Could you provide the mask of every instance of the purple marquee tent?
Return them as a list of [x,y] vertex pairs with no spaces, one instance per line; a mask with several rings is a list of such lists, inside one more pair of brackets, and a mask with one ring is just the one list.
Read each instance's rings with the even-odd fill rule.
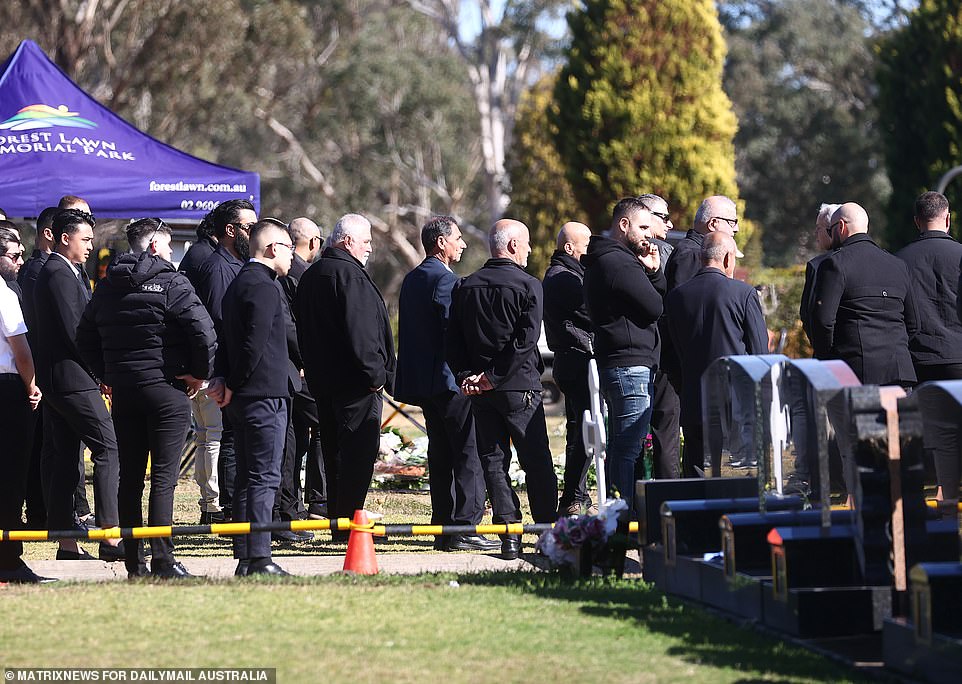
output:
[[259,211],[259,176],[255,173],[230,168],[201,160],[160,142],[132,126],[84,92],[31,41],[25,39],[0,68],[0,206],[11,216],[36,216],[66,193],[85,197],[99,218],[130,218],[153,216],[175,219],[198,219],[219,203],[234,198],[249,199]]

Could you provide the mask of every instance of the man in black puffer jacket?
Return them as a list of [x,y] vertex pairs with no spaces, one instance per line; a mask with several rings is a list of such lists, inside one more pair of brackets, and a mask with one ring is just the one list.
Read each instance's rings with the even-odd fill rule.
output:
[[[151,487],[147,519],[150,525],[172,525],[174,492],[182,449],[190,421],[189,397],[203,387],[212,370],[216,341],[212,321],[187,278],[171,265],[170,228],[158,219],[141,219],[126,228],[131,251],[112,264],[86,307],[78,329],[77,344],[83,359],[104,384],[112,388],[114,423],[120,459],[119,515],[121,527],[141,527],[143,485],[148,453],[151,457]],[[183,565],[174,559],[172,539],[150,539],[152,554],[151,575],[166,578],[191,577]],[[147,575],[142,544],[126,543],[126,563],[129,576]]]

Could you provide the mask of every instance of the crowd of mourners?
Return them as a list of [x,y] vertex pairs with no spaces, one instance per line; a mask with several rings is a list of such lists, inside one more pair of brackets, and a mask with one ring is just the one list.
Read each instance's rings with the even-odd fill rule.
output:
[[[605,231],[570,221],[562,226],[543,282],[525,270],[531,249],[529,230],[520,220],[499,219],[487,235],[490,260],[463,279],[452,271],[467,245],[455,218],[435,215],[420,230],[425,259],[405,277],[400,291],[397,353],[388,309],[366,266],[374,247],[370,220],[353,212],[339,218],[326,240],[312,220],[259,218],[252,203],[238,198],[218,205],[197,226],[197,240],[174,267],[171,228],[157,217],[133,221],[125,228],[129,251],[114,258],[95,288],[84,268],[93,246],[97,222],[83,198],[67,195],[37,218],[36,250],[26,260],[17,223],[0,219],[0,345],[0,394],[5,478],[0,478],[0,530],[141,527],[149,458],[148,525],[169,527],[185,439],[193,427],[200,524],[347,518],[364,506],[379,448],[384,393],[422,408],[426,425],[432,525],[479,525],[489,502],[493,524],[522,522],[521,504],[508,473],[513,451],[524,472],[531,517],[539,523],[596,510],[586,485],[589,466],[580,423],[589,403],[589,359],[595,359],[608,416],[606,477],[610,490],[631,504],[635,480],[643,475],[643,443],[651,430],[654,478],[702,477],[716,447],[704,435],[701,377],[710,364],[723,356],[768,353],[770,340],[756,289],[734,278],[738,257],[736,203],[721,195],[703,200],[684,239],[669,244],[670,212],[666,199],[649,193],[617,201]],[[962,246],[949,235],[949,205],[943,194],[927,191],[915,203],[916,240],[893,257],[868,237],[869,217],[859,204],[821,205],[814,224],[821,255],[807,263],[800,317],[817,359],[843,359],[863,384],[912,386],[926,380],[962,378],[962,312],[958,298]],[[149,540],[105,539],[94,556],[72,539],[60,539],[56,559],[124,561],[129,577],[190,578],[169,537]],[[562,494],[549,449],[541,382],[544,367],[538,346],[542,327],[554,356],[553,375],[564,396],[567,433]],[[233,536],[236,574],[288,574],[271,556],[272,542],[309,541],[313,533],[289,530]],[[959,489],[958,427],[945,425],[925,440],[934,453],[941,498],[954,505]],[[521,555],[521,535],[446,534],[435,537],[436,550],[495,552],[510,560]],[[45,582],[22,561],[21,542],[0,540],[0,581]],[[800,433],[790,488],[807,494],[817,469]],[[748,438],[737,427],[726,436],[733,468],[754,467]],[[84,473],[85,448],[93,464],[93,512],[88,503]],[[750,427],[751,420],[733,396],[733,424]],[[333,531],[333,541],[346,541],[347,531]]]

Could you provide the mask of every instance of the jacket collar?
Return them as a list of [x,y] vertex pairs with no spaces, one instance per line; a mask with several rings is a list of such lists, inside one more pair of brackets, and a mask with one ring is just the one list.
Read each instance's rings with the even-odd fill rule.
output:
[[584,267],[578,259],[576,259],[563,250],[555,250],[551,257],[550,262],[551,265],[559,265],[582,276],[584,275]]
[[270,279],[274,280],[278,277],[276,271],[272,268],[261,262],[254,259],[250,259],[245,266],[246,269],[254,270],[258,270],[267,275]]
[[693,241],[698,245],[702,245],[705,237],[705,235],[696,231],[690,228],[686,234],[685,239],[689,239]]
[[863,242],[867,242],[875,244],[871,237],[870,237],[868,233],[860,233],[849,236],[842,244],[841,247],[844,247]]
[[239,266],[243,266],[244,262],[240,259],[236,257],[222,244],[218,244],[215,250],[215,253],[220,254],[223,259],[229,263]]
[[497,257],[495,258],[491,258],[486,261],[484,265],[485,268],[490,267],[514,267],[524,271],[523,268],[510,259],[505,257]]
[[383,301],[383,296],[367,270],[359,260],[344,250],[336,247],[329,247],[324,249],[321,258],[332,259],[348,263],[352,265],[360,271],[375,290]]
[[949,239],[954,240],[951,235],[944,231],[938,230],[927,230],[920,233],[918,239]]

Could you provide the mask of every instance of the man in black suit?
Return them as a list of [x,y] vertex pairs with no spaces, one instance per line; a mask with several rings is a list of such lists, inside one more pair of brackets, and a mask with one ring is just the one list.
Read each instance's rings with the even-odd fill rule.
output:
[[557,246],[543,280],[544,304],[544,328],[548,347],[555,353],[552,374],[564,396],[566,423],[566,438],[564,483],[558,506],[559,512],[566,515],[577,515],[589,510],[592,504],[586,485],[588,469],[591,464],[585,451],[582,432],[583,415],[590,405],[587,376],[589,359],[593,352],[591,338],[591,324],[583,294],[584,267],[579,259],[586,253],[591,231],[583,223],[569,222],[563,225],[557,237]]
[[913,386],[917,379],[908,345],[917,336],[918,326],[914,295],[905,263],[877,246],[868,235],[869,217],[862,207],[854,203],[845,203],[833,214],[830,226],[835,250],[819,265],[813,294],[812,339],[816,359],[843,359],[863,384]]
[[[494,524],[521,523],[520,505],[508,475],[511,458],[510,443],[514,443],[520,466],[525,472],[530,506],[535,523],[553,522],[557,517],[557,481],[549,448],[541,390],[542,360],[537,346],[543,318],[543,293],[541,282],[523,270],[531,250],[529,231],[522,222],[503,218],[495,223],[489,234],[490,258],[481,269],[460,282],[453,291],[447,339],[447,360],[464,393],[471,397],[479,456],[486,471]],[[501,557],[510,560],[520,557],[521,535],[503,535]]]
[[[363,509],[379,447],[383,391],[392,392],[396,365],[390,320],[381,294],[365,268],[373,249],[370,222],[360,214],[347,214],[338,220],[322,254],[307,270],[299,282],[294,305],[301,347],[310,351],[303,356],[305,377],[317,404],[328,488],[328,511],[331,518],[351,518],[355,510]],[[335,541],[345,541],[349,533],[342,531],[331,534]]]
[[[216,357],[216,377],[212,380],[209,393],[228,414],[235,428],[237,469],[233,496],[235,520],[256,523],[270,523],[280,474],[292,392],[297,381],[288,357],[288,318],[276,278],[288,274],[292,259],[293,245],[286,227],[273,219],[253,223],[250,229],[251,260],[245,264],[228,288],[223,300],[222,331]],[[234,556],[239,560],[235,574],[288,574],[271,559],[271,533],[253,532],[247,536],[234,536]]]
[[213,211],[206,214],[195,229],[196,240],[187,251],[178,266],[178,271],[184,274],[196,289],[196,283],[199,279],[199,269],[217,248],[218,242],[214,232],[214,226],[212,220]]
[[[427,222],[421,230],[421,240],[427,256],[421,264],[406,275],[400,290],[398,331],[399,343],[395,399],[423,407],[428,439],[428,470],[432,508],[431,525],[478,525],[483,517],[485,501],[484,473],[478,454],[470,400],[460,392],[453,374],[445,361],[445,332],[447,328],[452,291],[458,278],[451,270],[451,265],[459,261],[466,245],[455,219],[449,216],[437,216]],[[436,538],[435,548],[441,550],[489,550],[500,547],[500,543],[475,534]]]
[[[219,204],[206,218],[212,226],[217,245],[213,253],[197,268],[191,281],[212,319],[219,339],[221,339],[222,301],[228,287],[249,257],[249,229],[258,220],[253,206],[248,200],[236,199]],[[219,422],[214,404],[204,390],[195,397],[192,408],[200,439],[197,450],[195,478],[200,488],[201,525],[231,519],[231,499],[234,486],[234,432],[226,412],[221,411]]]
[[840,205],[823,203],[820,208],[815,221],[815,235],[817,247],[821,253],[807,262],[802,296],[800,304],[799,317],[802,323],[804,332],[812,344],[812,312],[814,305],[814,288],[819,265],[830,255],[832,247],[832,239],[829,228],[831,223],[831,217]]
[[[38,383],[45,393],[44,421],[50,438],[44,440],[41,469],[49,528],[55,530],[73,529],[74,494],[80,475],[76,464],[81,440],[90,450],[94,468],[94,498],[97,522],[102,529],[119,525],[118,504],[119,465],[115,432],[101,392],[110,391],[98,382],[83,362],[76,346],[76,331],[83,311],[91,296],[89,280],[82,267],[92,248],[95,218],[75,208],[58,212],[53,221],[54,249],[41,270],[34,291],[34,308],[37,314],[37,340],[36,358]],[[117,540],[100,542],[99,555],[102,560],[124,560],[123,545]],[[90,559],[73,540],[61,540],[57,559]]]
[[[925,192],[916,200],[914,221],[919,234],[918,238],[895,255],[907,264],[917,307],[919,328],[918,335],[910,340],[910,353],[919,382],[962,379],[962,324],[957,314],[962,246],[949,235],[950,221],[949,203],[945,196],[936,192]],[[925,448],[932,449],[940,491],[936,497],[944,499],[946,507],[954,511],[958,500],[959,484],[959,447],[958,426],[953,424],[933,424],[926,420]]]
[[[171,262],[171,229],[159,219],[145,218],[132,223],[125,229],[131,252],[121,255],[111,264],[87,306],[78,327],[77,345],[86,364],[111,387],[114,404],[112,415],[120,457],[119,513],[122,527],[143,526],[143,489],[149,454],[151,483],[148,510],[149,526],[172,525],[174,494],[184,442],[190,422],[189,394],[196,392],[211,373],[216,341],[211,320],[186,277],[176,272]],[[169,538],[150,539],[152,554],[150,576],[162,578],[186,578],[192,575],[173,557],[174,542]],[[130,577],[147,575],[142,541],[126,541],[126,568]]]
[[[288,448],[293,449],[292,467],[282,474],[281,497],[289,509],[298,509],[298,517],[303,517],[303,505],[309,518],[320,519],[328,518],[327,488],[321,444],[318,428],[319,422],[317,406],[302,375],[301,387],[295,391],[292,404],[292,413]],[[301,278],[320,251],[322,243],[320,229],[314,221],[305,217],[292,219],[288,227],[295,246],[292,265],[288,275],[279,279],[283,288],[293,316],[297,287]],[[301,457],[306,454],[304,500],[301,504],[300,475]]]
[[[54,216],[62,210],[58,207],[47,207],[39,215],[36,226],[37,233],[34,251],[18,272],[17,281],[21,288],[23,313],[28,329],[27,338],[32,350],[36,348],[36,314],[34,304],[34,292],[37,279],[42,268],[53,250],[54,240],[52,229]],[[31,460],[26,499],[26,514],[28,526],[32,529],[46,529],[46,514],[41,477],[41,456],[44,437],[43,410],[36,411],[36,425],[31,456]],[[78,520],[85,524],[94,522],[87,499],[84,474],[85,468],[83,449],[78,452],[78,469],[81,474],[74,496],[74,507]]]
[[[21,513],[26,491],[34,420],[41,397],[41,393],[35,382],[35,372],[30,348],[26,336],[27,330],[18,298],[14,292],[0,286],[0,400],[4,409],[0,412],[0,431],[5,436],[4,447],[0,455],[0,465],[3,475],[0,479],[0,529],[16,530],[22,527]],[[35,574],[21,559],[23,547],[20,541],[0,541],[0,582],[35,583],[50,581]],[[23,248],[18,238],[8,230],[0,230],[0,270],[5,277],[14,276],[22,262]]]
[[703,464],[704,448],[702,413],[701,376],[713,361],[724,356],[767,353],[768,342],[767,331],[757,292],[750,285],[733,279],[737,249],[733,238],[725,233],[715,232],[705,236],[702,242],[702,269],[686,283],[668,293],[665,299],[666,309],[670,311],[669,328],[675,346],[681,354],[682,367],[681,421],[685,435],[685,442],[682,467],[684,477],[695,477],[695,466]]

